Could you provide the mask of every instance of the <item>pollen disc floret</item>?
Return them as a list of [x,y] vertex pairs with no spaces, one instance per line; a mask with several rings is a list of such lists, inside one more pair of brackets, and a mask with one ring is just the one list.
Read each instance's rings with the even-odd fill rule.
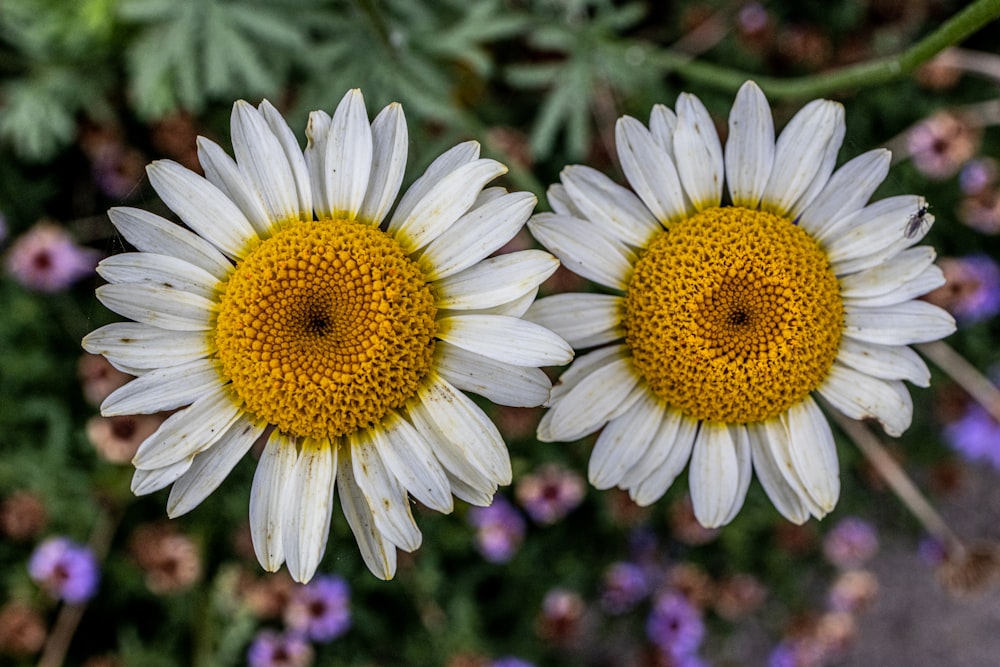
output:
[[657,235],[637,261],[626,292],[624,330],[636,366],[654,393],[692,418],[727,423],[757,422],[780,414],[815,389],[825,377],[836,356],[842,325],[842,309],[838,283],[821,248],[800,228],[771,213],[736,207],[707,209]]
[[560,377],[537,429],[540,440],[569,442],[599,431],[589,461],[589,479],[596,488],[623,487],[640,506],[658,500],[687,466],[694,517],[709,528],[726,524],[738,514],[754,474],[779,512],[795,523],[825,516],[836,504],[840,490],[837,444],[815,396],[851,419],[877,419],[889,435],[899,436],[909,425],[914,407],[904,380],[926,387],[931,374],[909,345],[939,339],[955,330],[949,314],[917,297],[944,283],[930,247],[913,247],[931,226],[911,227],[909,220],[927,207],[921,196],[904,195],[867,203],[889,171],[890,152],[876,149],[836,166],[845,130],[843,106],[833,101],[813,100],[795,115],[777,137],[770,110],[761,89],[749,81],[741,87],[731,111],[725,146],[712,130],[715,121],[696,96],[681,93],[674,111],[657,104],[647,125],[630,116],[618,119],[615,136],[619,161],[631,190],[588,166],[568,165],[547,194],[553,212],[536,214],[528,223],[532,233],[570,269],[600,286],[597,291],[549,296],[534,303],[525,316],[557,332],[581,353]]
[[400,408],[414,393],[429,368],[433,357],[436,307],[425,277],[395,241],[377,228],[345,220],[294,223],[263,242],[238,264],[221,300],[215,339],[224,373],[250,412],[287,433],[319,439],[344,435],[379,421],[389,409]]

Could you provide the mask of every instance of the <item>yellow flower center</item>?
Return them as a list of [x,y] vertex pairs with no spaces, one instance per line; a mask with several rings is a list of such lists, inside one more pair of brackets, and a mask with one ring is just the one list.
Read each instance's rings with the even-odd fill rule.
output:
[[737,207],[709,209],[675,224],[655,237],[637,261],[626,294],[625,330],[635,366],[655,394],[693,418],[717,422],[740,423],[758,422],[780,414],[812,392],[826,376],[837,354],[844,319],[839,285],[824,252],[809,235],[786,219],[766,212]]
[[220,302],[215,339],[223,369],[248,412],[290,435],[317,438],[339,437],[378,422],[388,410],[402,406],[414,393],[431,364],[436,326],[434,299],[424,275],[391,237],[374,227],[341,219],[292,223],[264,241],[236,266]]

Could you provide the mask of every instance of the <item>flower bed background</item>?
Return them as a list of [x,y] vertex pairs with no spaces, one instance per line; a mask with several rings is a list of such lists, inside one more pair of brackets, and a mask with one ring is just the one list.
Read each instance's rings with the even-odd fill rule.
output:
[[[129,492],[131,454],[164,416],[103,419],[95,406],[128,378],[78,347],[83,334],[116,318],[94,299],[96,261],[124,248],[104,214],[111,205],[136,205],[166,214],[142,172],[146,162],[166,156],[197,170],[195,137],[201,133],[225,144],[232,100],[269,98],[300,129],[310,109],[332,110],[346,89],[361,86],[372,110],[399,100],[410,124],[410,177],[446,148],[470,137],[511,168],[505,185],[542,194],[565,164],[583,161],[622,181],[613,151],[614,121],[625,112],[644,119],[655,102],[672,105],[681,90],[697,93],[721,125],[743,77],[761,78],[780,126],[808,99],[824,95],[846,104],[846,155],[888,145],[897,162],[877,196],[914,192],[926,196],[938,221],[929,235],[950,283],[927,298],[954,313],[960,329],[947,343],[987,376],[994,370],[1000,297],[1000,206],[997,24],[991,23],[920,68],[882,83],[862,78],[814,93],[818,72],[901,53],[953,17],[967,3],[870,2],[832,8],[825,3],[614,3],[588,0],[461,3],[174,0],[5,0],[0,16],[0,306],[0,663],[19,665],[519,665],[821,665],[851,660],[852,642],[879,587],[879,542],[920,553],[925,564],[909,576],[929,580],[949,564],[852,443],[837,431],[844,489],[837,510],[825,520],[794,527],[778,515],[756,482],[740,515],[722,531],[706,531],[694,522],[683,475],[659,503],[639,509],[623,493],[594,491],[584,477],[593,437],[574,443],[539,443],[533,436],[541,410],[487,407],[509,442],[515,480],[487,510],[459,503],[450,517],[418,509],[424,544],[414,555],[401,554],[396,579],[383,583],[370,576],[339,513],[319,576],[305,587],[260,571],[250,545],[246,509],[254,461],[244,460],[222,487],[189,516],[166,521],[163,492],[139,499]],[[958,387],[948,364],[925,390],[914,388],[915,424],[889,450],[930,496],[947,504],[1000,467],[1000,425]],[[970,541],[998,536],[979,523],[961,523]],[[548,288],[577,288],[579,279],[560,270]],[[798,84],[768,89],[769,77]],[[995,16],[998,3],[976,3]]]

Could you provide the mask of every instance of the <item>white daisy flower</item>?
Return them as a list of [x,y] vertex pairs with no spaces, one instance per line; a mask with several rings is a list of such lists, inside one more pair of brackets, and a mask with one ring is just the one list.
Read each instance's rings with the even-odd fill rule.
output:
[[530,250],[489,257],[520,230],[536,203],[532,195],[483,186],[507,171],[501,163],[480,157],[477,142],[462,143],[439,157],[402,197],[384,226],[403,179],[408,139],[402,107],[390,104],[370,124],[360,90],[346,94],[332,117],[321,111],[311,113],[305,152],[273,105],[236,102],[232,115],[233,159],[214,143],[200,137],[198,147],[205,178],[171,161],[156,161],[147,168],[154,189],[190,230],[143,210],[116,207],[109,212],[113,224],[139,252],[120,254],[102,262],[98,271],[110,283],[97,289],[98,298],[112,310],[135,321],[105,326],[85,337],[84,347],[138,378],[110,395],[101,407],[105,416],[149,413],[178,409],[137,451],[132,489],[144,495],[173,484],[166,508],[172,518],[188,512],[209,496],[260,436],[268,436],[249,495],[253,548],[262,566],[272,572],[285,563],[296,581],[309,581],[324,555],[336,485],[341,505],[368,567],[382,579],[394,576],[397,547],[411,552],[422,543],[407,494],[436,511],[451,512],[454,497],[488,506],[497,488],[512,480],[508,452],[497,428],[461,389],[505,405],[534,406],[548,399],[550,384],[539,366],[568,363],[573,351],[553,332],[522,319],[539,285],[559,264],[548,252]]
[[[927,387],[929,369],[908,345],[938,339],[954,331],[954,321],[944,310],[914,298],[944,283],[932,247],[912,247],[928,230],[933,217],[911,226],[910,217],[926,210],[923,198],[903,195],[866,204],[889,170],[890,152],[874,149],[833,170],[845,130],[842,105],[822,99],[811,102],[794,117],[776,140],[768,101],[752,81],[740,89],[729,119],[729,135],[724,150],[707,110],[694,95],[681,94],[675,112],[656,105],[648,126],[624,116],[616,126],[618,155],[632,192],[587,166],[568,166],[547,193],[554,212],[536,214],[528,224],[535,237],[576,273],[607,288],[608,293],[561,294],[536,301],[525,316],[559,333],[577,349],[595,348],[575,360],[556,385],[537,433],[542,441],[573,440],[601,429],[589,462],[589,478],[596,488],[621,487],[641,506],[659,499],[690,460],[689,482],[696,518],[707,527],[731,522],[743,504],[753,470],[780,513],[797,523],[829,513],[839,497],[839,471],[834,438],[814,394],[852,419],[877,419],[889,435],[898,436],[910,425],[913,405],[903,380]],[[723,181],[728,185],[729,203],[723,203]]]

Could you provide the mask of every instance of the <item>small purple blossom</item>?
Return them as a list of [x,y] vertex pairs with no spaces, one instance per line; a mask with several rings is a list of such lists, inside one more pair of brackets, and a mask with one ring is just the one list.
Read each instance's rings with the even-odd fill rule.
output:
[[918,547],[918,555],[923,562],[930,567],[935,568],[940,566],[947,560],[948,554],[948,548],[944,541],[938,538],[931,536],[926,536],[920,540]]
[[513,656],[505,656],[492,661],[490,667],[534,667],[534,664]]
[[944,438],[950,446],[968,460],[974,462],[983,461],[1000,470],[1000,424],[984,409],[976,403],[970,403],[965,412],[960,418],[946,425],[943,431]]
[[280,634],[270,630],[263,630],[256,635],[248,650],[247,659],[249,667],[306,667],[312,664],[314,656],[312,648],[303,637],[292,634]]
[[95,556],[89,548],[64,537],[54,537],[46,540],[37,547],[29,559],[28,568],[30,577],[50,594],[54,598],[63,600],[69,603],[81,603],[87,601],[95,594],[99,580],[99,567]]
[[294,588],[284,614],[286,624],[290,631],[304,635],[316,642],[329,642],[345,633],[351,627],[350,590],[346,581],[338,576],[319,576],[307,584]]
[[773,650],[768,659],[767,667],[821,667],[825,664],[826,654],[818,642],[809,638],[804,638],[795,640],[784,640]]
[[994,161],[988,158],[981,158],[968,161],[962,168],[959,175],[959,184],[962,191],[965,195],[975,196],[983,192],[995,182],[997,177],[997,167]]
[[621,614],[629,611],[649,593],[650,587],[644,569],[638,565],[628,562],[615,562],[605,571],[601,596],[601,606],[610,614]]
[[969,256],[944,258],[938,262],[946,280],[946,284],[931,293],[927,298],[951,312],[960,323],[968,324],[990,318],[1000,312],[1000,266],[991,258],[984,254],[974,254]]
[[657,597],[646,625],[647,636],[660,649],[668,655],[678,660],[694,654],[699,648],[704,637],[705,629],[700,613],[685,596],[673,590],[669,590],[662,593]]
[[876,530],[872,524],[862,519],[855,517],[848,517],[839,521],[824,538],[823,545],[823,551],[827,560],[836,567],[843,569],[855,568],[864,564],[877,552],[879,544]]
[[44,222],[37,224],[16,240],[7,254],[5,265],[7,272],[18,282],[29,289],[41,292],[57,292],[65,289],[78,280],[94,272],[100,256],[95,250],[77,245],[65,230],[55,224]]
[[502,496],[494,496],[493,503],[487,507],[472,507],[469,513],[469,521],[477,530],[476,547],[487,561],[495,563],[505,563],[513,557],[523,540],[525,529],[525,521],[515,507]]
[[548,464],[540,468],[535,472],[524,476],[518,483],[516,490],[517,499],[530,517],[539,524],[554,524],[563,518],[583,501],[586,486],[580,474],[556,464]]

